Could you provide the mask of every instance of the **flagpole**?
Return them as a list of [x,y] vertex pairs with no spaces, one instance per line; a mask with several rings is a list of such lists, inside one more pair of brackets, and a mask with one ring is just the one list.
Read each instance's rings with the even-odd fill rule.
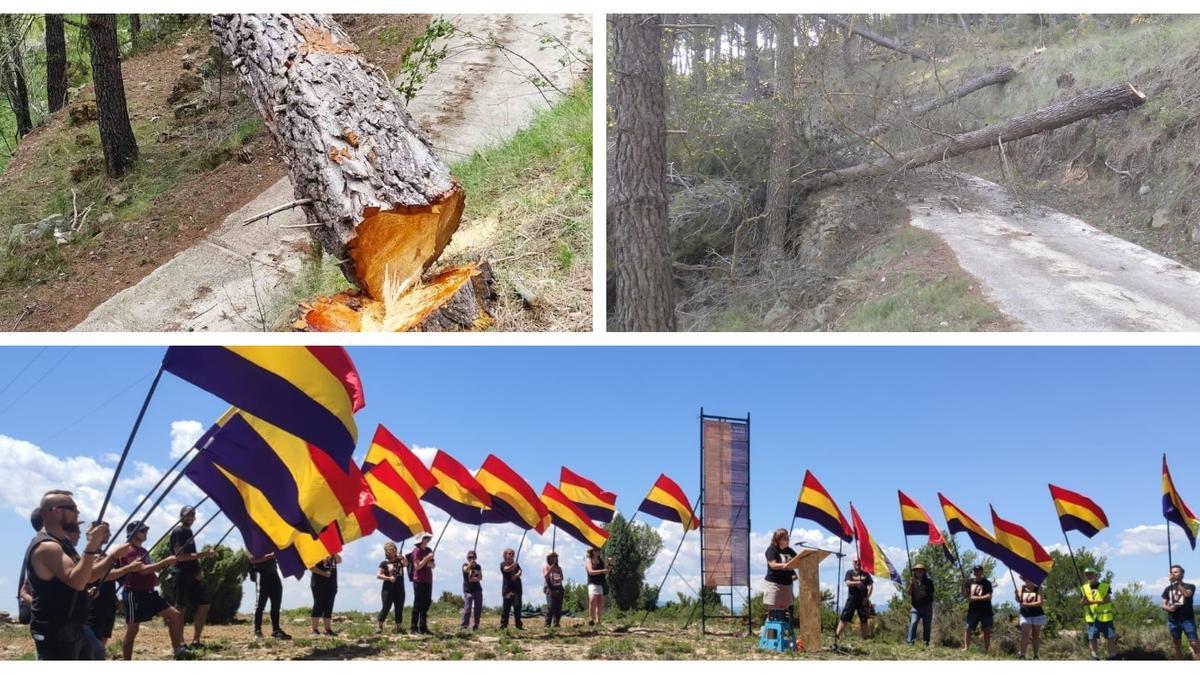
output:
[[[699,506],[699,497],[698,497],[685,525],[683,531],[679,544],[669,564],[665,575],[656,592],[656,603],[659,595],[667,580],[681,550],[694,518],[695,509]],[[646,609],[644,614],[639,624],[639,628],[643,626],[648,616],[650,610]],[[701,592],[699,598],[700,603],[704,601],[703,593]]]
[[908,539],[909,535],[905,531],[904,538],[906,555],[909,578],[911,580],[913,574],[912,567],[911,553],[909,548]]
[[958,568],[960,572],[960,576],[963,583],[966,583],[967,579],[965,572],[962,565],[962,557],[957,546],[956,535],[953,533],[948,531],[950,541],[954,550],[955,560]]
[[449,525],[453,520],[451,516],[447,521],[437,539],[434,546],[431,551],[431,553],[436,552],[437,548]]
[[479,538],[481,530],[482,524],[481,522],[477,527],[477,531],[472,550],[476,550],[477,548]]
[[1171,533],[1170,526],[1171,524],[1170,520],[1165,518],[1166,519],[1167,539],[1168,545],[1167,547],[1169,567],[1173,567],[1173,559],[1172,548]]
[[[166,487],[151,505],[148,510],[141,518],[141,522],[145,523],[170,492],[183,478],[191,463],[198,459],[203,448],[192,447],[198,451],[191,458],[185,466]],[[124,523],[115,532],[123,530],[133,519],[135,512],[131,512]],[[106,552],[114,540],[110,538],[109,542],[102,551]],[[206,496],[194,506],[196,507],[208,500],[208,496]],[[211,437],[209,441],[211,444]]]
[[[843,550],[844,540],[839,537],[839,547],[837,555],[838,561],[838,567],[837,578],[835,579],[836,589],[835,611],[839,621],[841,616],[840,607],[840,600],[842,584],[843,555]],[[838,634],[835,629],[834,638],[834,651],[838,651]]]
[[519,562],[519,557],[529,529],[523,529],[522,536],[517,550],[515,556],[515,560]]
[[557,525],[553,525],[552,542],[551,552],[555,552],[556,548]]
[[153,395],[164,371],[161,363],[152,382],[131,430],[109,485],[95,522],[102,522],[117,481],[129,453],[135,437]]
[[172,466],[165,472],[151,489],[144,495],[135,508],[131,510],[125,522],[124,521],[119,528],[111,532],[118,532],[124,529],[137,513],[163,484],[167,479],[179,466],[195,448],[194,446],[180,456]]
[[213,549],[215,549],[221,545],[225,540],[233,531],[236,527],[236,525],[232,525],[223,536],[218,540],[216,544],[214,544]]
[[1083,578],[1080,572],[1067,532],[1066,528],[1062,526],[1061,519],[1060,522],[1060,528],[1062,531],[1072,562],[1074,568],[1076,572],[1078,582],[1082,586],[1083,582]]
[[[182,545],[184,547],[194,542],[196,538],[207,526],[213,520],[222,512],[219,508],[212,516],[210,516],[192,536],[189,540]],[[166,530],[162,536],[151,546],[147,550],[151,551],[169,537],[171,533],[182,521],[181,517],[170,529]],[[200,505],[198,504],[192,509],[194,510]]]

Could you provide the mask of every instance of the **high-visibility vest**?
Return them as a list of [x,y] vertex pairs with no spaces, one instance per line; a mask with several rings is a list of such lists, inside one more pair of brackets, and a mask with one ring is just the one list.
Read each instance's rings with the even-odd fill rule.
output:
[[1084,584],[1081,588],[1084,598],[1089,601],[1104,601],[1099,604],[1084,606],[1084,619],[1086,623],[1101,622],[1111,622],[1115,620],[1115,609],[1111,598],[1105,601],[1105,597],[1109,595],[1110,587],[1107,582],[1100,582],[1097,588],[1093,589],[1090,584]]

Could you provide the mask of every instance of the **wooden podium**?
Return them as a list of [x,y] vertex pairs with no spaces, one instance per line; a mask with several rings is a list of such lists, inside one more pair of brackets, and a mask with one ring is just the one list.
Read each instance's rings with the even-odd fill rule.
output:
[[796,597],[798,625],[797,637],[805,652],[816,652],[821,650],[821,613],[820,609],[821,599],[818,568],[821,561],[833,553],[825,550],[801,549],[797,556],[787,562],[786,568],[796,570],[799,578],[799,590]]

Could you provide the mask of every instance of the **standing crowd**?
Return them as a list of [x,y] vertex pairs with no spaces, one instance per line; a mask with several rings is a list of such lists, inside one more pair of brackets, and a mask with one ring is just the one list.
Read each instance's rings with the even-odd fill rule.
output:
[[[1116,612],[1110,582],[1102,580],[1095,568],[1082,571],[1086,580],[1079,589],[1090,656],[1093,660],[1116,659],[1117,650]],[[1175,658],[1183,659],[1183,638],[1187,639],[1194,658],[1200,658],[1200,653],[1193,602],[1196,586],[1184,581],[1185,569],[1178,565],[1171,565],[1168,585],[1161,596]],[[993,586],[982,565],[975,565],[970,576],[962,581],[960,592],[967,605],[961,649],[969,650],[976,632],[980,634],[984,653],[989,652],[994,623]],[[767,568],[764,602],[768,609],[791,612],[795,595],[791,589],[797,575],[786,563],[797,554],[789,545],[789,531],[781,528],[775,531],[765,553]],[[1042,587],[1020,575],[1020,585],[1014,591],[1020,631],[1019,658],[1039,658],[1042,629],[1047,623]],[[927,647],[931,640],[934,605],[934,583],[924,564],[913,564],[904,592],[911,606],[907,643],[914,644],[919,638]],[[857,616],[862,638],[870,638],[870,619],[875,609],[870,600],[873,590],[873,577],[861,568],[860,561],[856,559],[844,578],[846,601],[840,612],[835,630],[835,641]]]

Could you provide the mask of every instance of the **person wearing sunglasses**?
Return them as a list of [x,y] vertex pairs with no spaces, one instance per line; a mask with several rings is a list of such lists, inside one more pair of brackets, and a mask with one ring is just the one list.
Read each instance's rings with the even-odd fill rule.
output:
[[464,603],[460,628],[465,631],[469,627],[473,630],[478,630],[482,611],[482,569],[476,559],[476,552],[472,550],[467,552],[466,561],[462,566],[463,584],[463,597]]

